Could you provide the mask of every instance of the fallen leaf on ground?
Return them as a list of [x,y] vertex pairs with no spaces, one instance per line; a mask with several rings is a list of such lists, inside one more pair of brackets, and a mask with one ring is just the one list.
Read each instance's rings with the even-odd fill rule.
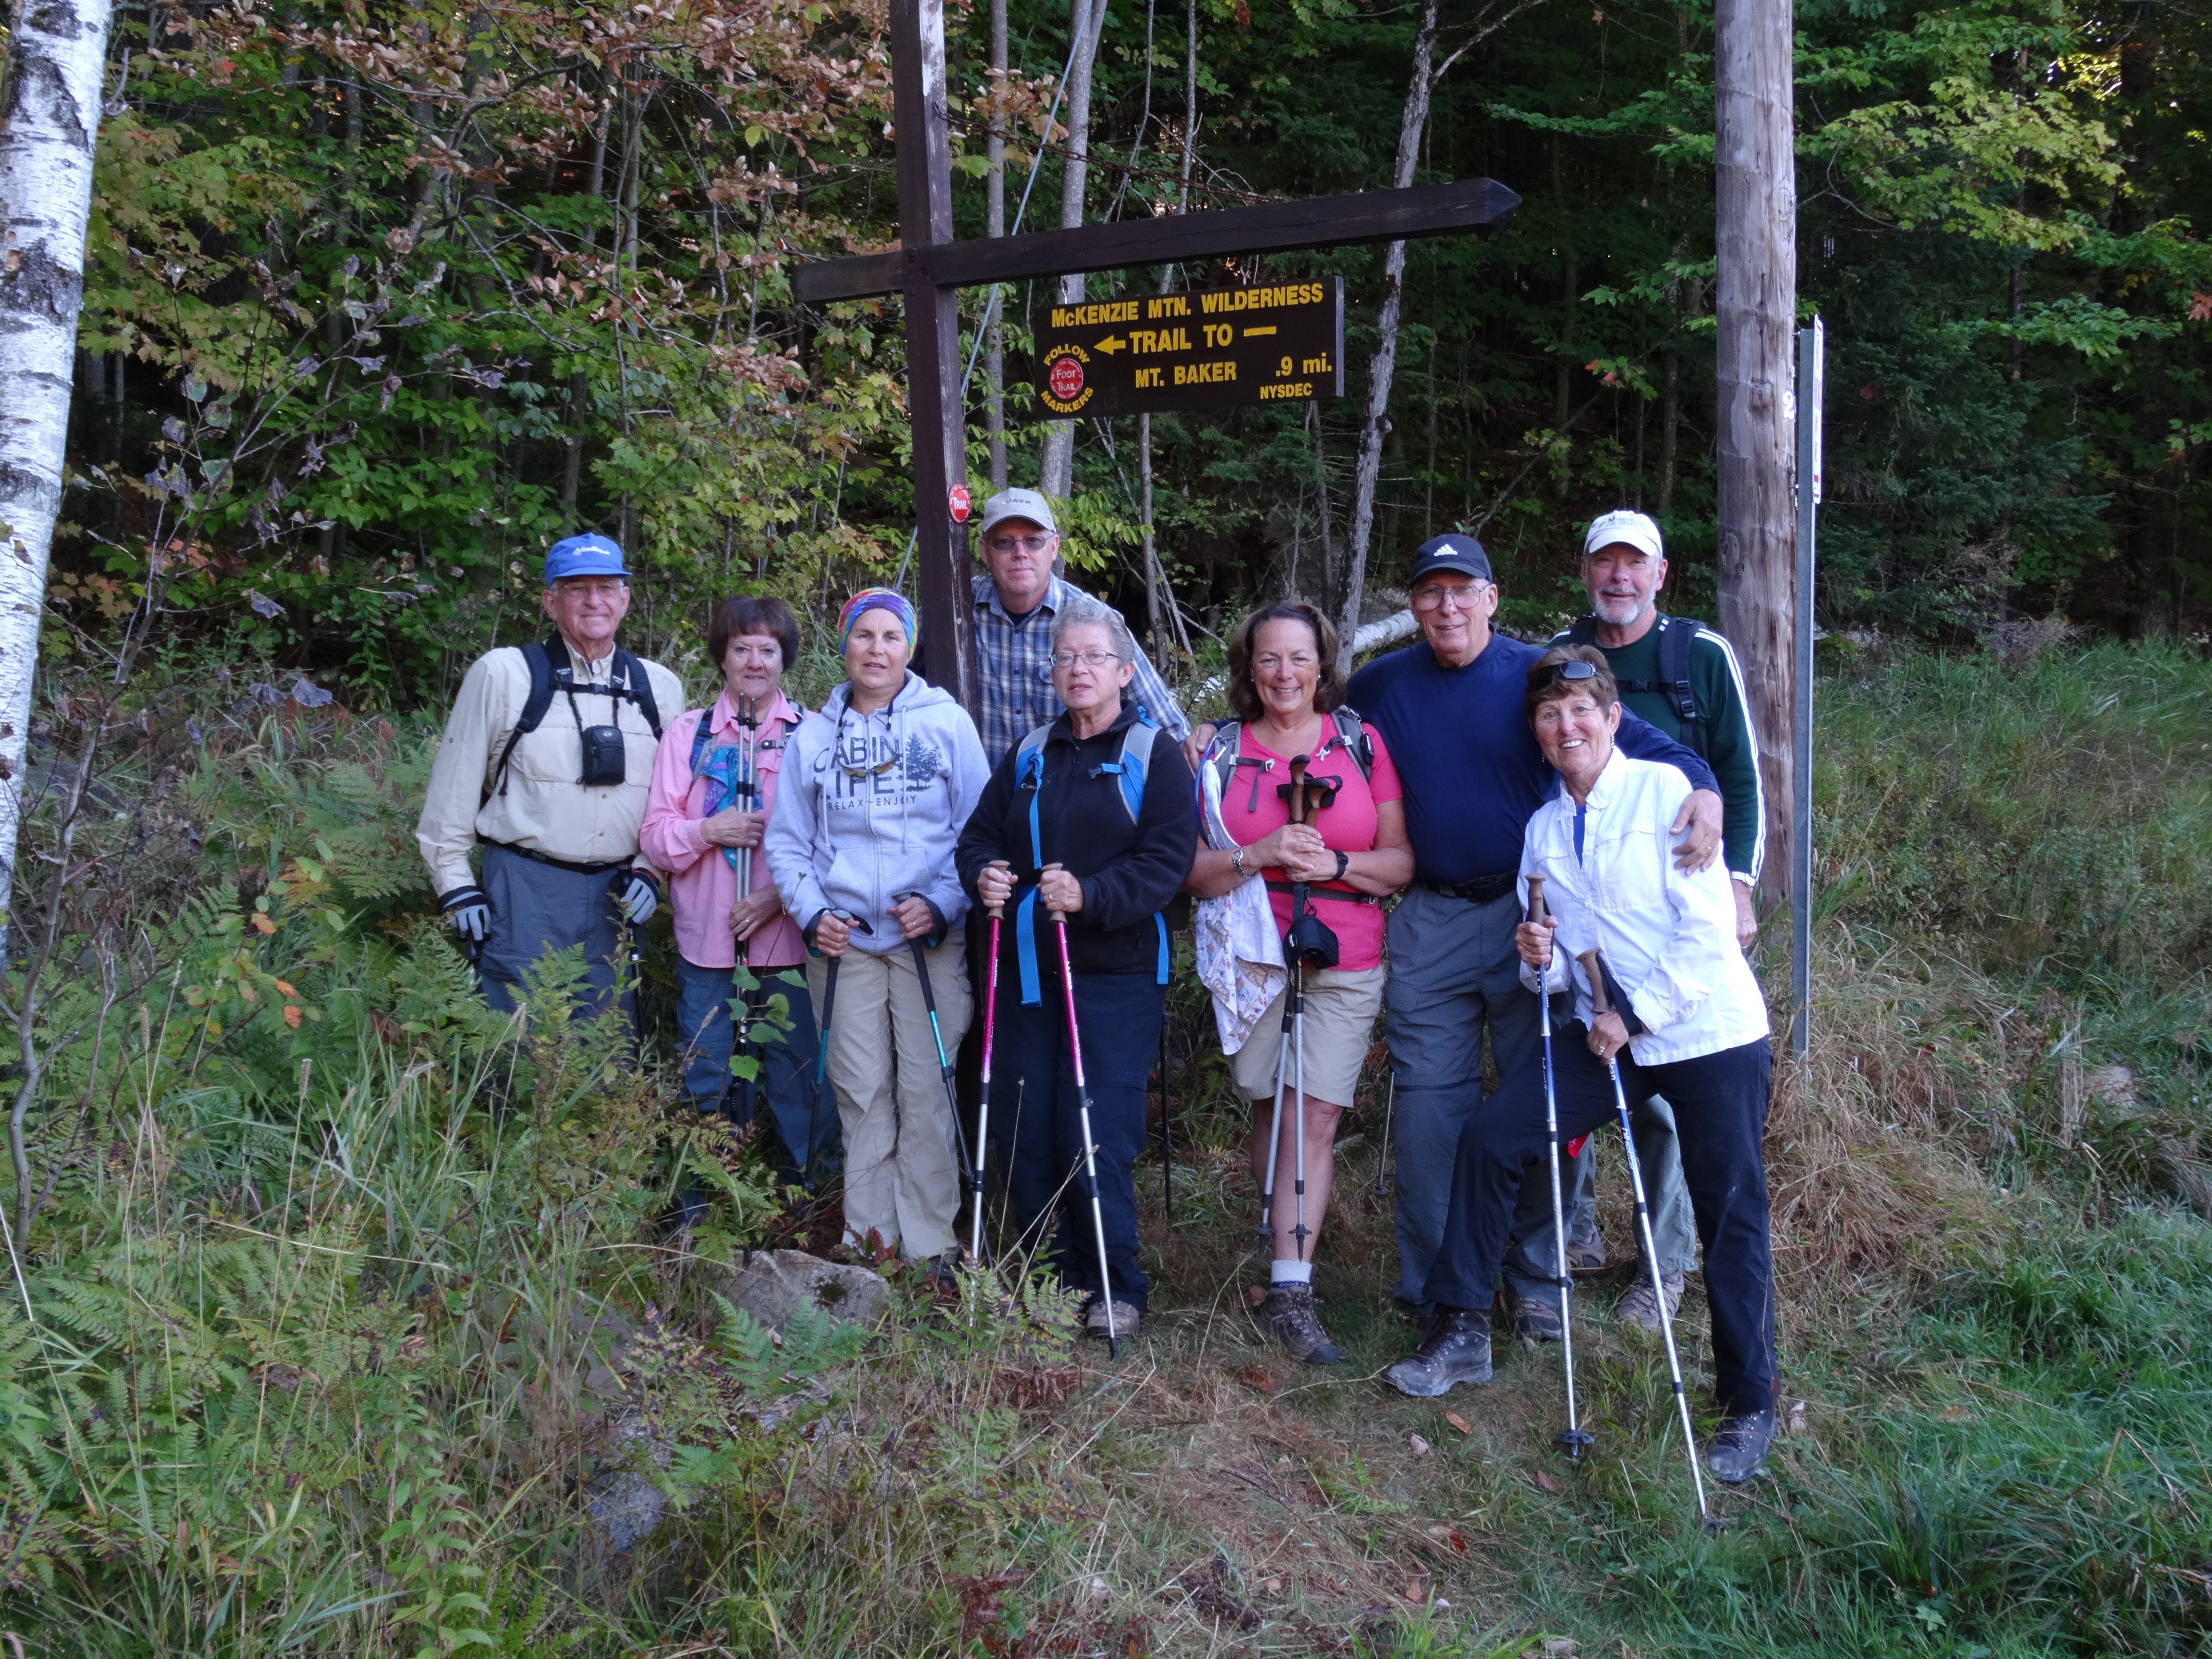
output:
[[1559,1489],[1559,1482],[1547,1473],[1540,1469],[1534,1472],[1534,1479],[1540,1488],[1547,1493],[1556,1493]]
[[1449,1425],[1463,1435],[1471,1437],[1473,1431],[1468,1422],[1455,1412],[1448,1411],[1444,1413],[1445,1419]]
[[1939,1414],[1942,1420],[1954,1423],[1972,1421],[1973,1413],[1964,1405],[1954,1404],[1944,1408]]
[[1458,1553],[1464,1554],[1468,1553],[1468,1546],[1464,1537],[1458,1530],[1455,1529],[1449,1533],[1449,1540]]
[[1266,1301],[1268,1291],[1264,1288],[1255,1285],[1248,1287],[1246,1293],[1248,1303],[1251,1307],[1257,1308]]
[[1266,1370],[1256,1364],[1248,1364],[1237,1370],[1233,1374],[1237,1379],[1264,1394],[1272,1395],[1276,1391],[1277,1385],[1275,1380]]

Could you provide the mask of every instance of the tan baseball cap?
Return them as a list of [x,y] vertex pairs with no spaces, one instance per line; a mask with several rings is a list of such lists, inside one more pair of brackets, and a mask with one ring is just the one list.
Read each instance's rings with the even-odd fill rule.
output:
[[1656,560],[1664,560],[1663,540],[1660,529],[1650,517],[1638,511],[1622,509],[1603,514],[1592,521],[1585,536],[1584,554],[1585,559],[1605,546],[1619,544],[1633,547]]
[[1033,522],[1049,533],[1059,534],[1048,498],[1040,491],[1013,487],[988,498],[977,536],[987,538],[995,526],[1005,520],[1018,519]]

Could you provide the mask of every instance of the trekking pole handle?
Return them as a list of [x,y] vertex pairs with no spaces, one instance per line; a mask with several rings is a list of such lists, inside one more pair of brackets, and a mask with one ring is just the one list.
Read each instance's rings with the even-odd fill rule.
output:
[[[1066,913],[1048,907],[1048,919],[1056,927],[1064,924]],[[1063,867],[1059,861],[1045,864],[1040,870],[1040,882],[1045,874],[1059,871]]]
[[1289,792],[1290,821],[1293,823],[1302,825],[1306,822],[1306,773],[1311,757],[1301,753],[1290,762],[1290,777]]
[[[987,907],[988,917],[995,921],[1003,921],[1004,908],[1002,904]],[[988,867],[994,870],[1004,872],[1012,870],[1010,861],[1005,859],[997,859],[990,861]]]
[[1582,964],[1589,985],[1593,1018],[1601,1018],[1612,1011],[1607,995],[1600,952],[1597,949],[1594,948],[1576,958]]
[[1543,892],[1545,878],[1541,874],[1532,874],[1526,878],[1528,888],[1528,904],[1525,920],[1531,926],[1540,926],[1547,918],[1547,913]]

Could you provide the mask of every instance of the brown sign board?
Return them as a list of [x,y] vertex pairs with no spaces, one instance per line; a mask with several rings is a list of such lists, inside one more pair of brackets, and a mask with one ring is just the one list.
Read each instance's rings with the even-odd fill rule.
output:
[[1033,314],[1037,362],[1033,386],[1046,419],[1247,406],[1343,395],[1343,289],[1340,277],[1321,277],[1047,306]]

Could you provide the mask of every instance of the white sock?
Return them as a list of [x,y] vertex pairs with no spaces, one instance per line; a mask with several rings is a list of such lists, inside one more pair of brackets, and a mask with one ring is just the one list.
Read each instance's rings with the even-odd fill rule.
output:
[[1271,1281],[1273,1285],[1292,1284],[1310,1284],[1312,1277],[1312,1264],[1307,1261],[1278,1259],[1272,1263]]

